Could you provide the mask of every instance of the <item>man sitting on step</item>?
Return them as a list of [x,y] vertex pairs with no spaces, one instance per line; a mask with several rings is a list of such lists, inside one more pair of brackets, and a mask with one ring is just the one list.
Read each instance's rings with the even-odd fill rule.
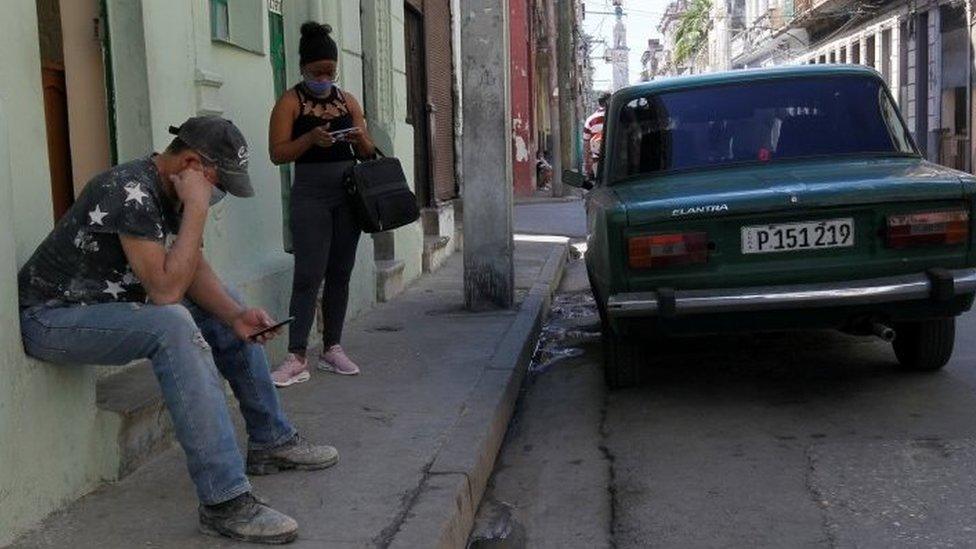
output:
[[22,334],[27,354],[57,364],[122,364],[148,357],[160,385],[200,501],[199,518],[202,532],[252,542],[285,543],[297,537],[297,522],[267,506],[252,495],[226,403],[221,376],[228,381],[240,405],[249,436],[246,473],[261,475],[284,469],[322,469],[337,463],[338,455],[333,447],[312,445],[298,435],[283,413],[262,344],[276,333],[253,336],[274,324],[265,311],[244,306],[238,294],[228,291],[202,255],[202,240],[208,209],[228,192],[241,198],[254,195],[247,172],[248,150],[242,134],[232,123],[219,117],[196,117],[169,131],[177,135],[166,151],[122,164],[94,177],[19,273]]

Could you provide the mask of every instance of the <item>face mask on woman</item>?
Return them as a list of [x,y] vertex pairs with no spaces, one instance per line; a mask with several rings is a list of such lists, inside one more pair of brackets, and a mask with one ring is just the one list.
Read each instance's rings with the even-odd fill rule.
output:
[[330,92],[334,84],[332,80],[327,79],[321,80],[305,77],[304,84],[309,91],[318,96],[325,96]]

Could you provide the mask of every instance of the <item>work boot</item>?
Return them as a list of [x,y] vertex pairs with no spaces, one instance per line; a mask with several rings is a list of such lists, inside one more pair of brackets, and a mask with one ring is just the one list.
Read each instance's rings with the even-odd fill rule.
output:
[[338,453],[334,447],[323,445],[313,445],[299,435],[296,434],[290,441],[282,445],[271,449],[257,450],[249,449],[247,459],[247,473],[253,475],[266,475],[289,469],[306,470],[313,470],[322,469],[335,465],[338,461]]
[[283,544],[293,542],[298,536],[298,524],[294,519],[275,510],[268,506],[249,492],[226,502],[210,506],[201,505],[199,509],[199,527],[201,532],[207,535],[226,537],[240,541],[269,544]]

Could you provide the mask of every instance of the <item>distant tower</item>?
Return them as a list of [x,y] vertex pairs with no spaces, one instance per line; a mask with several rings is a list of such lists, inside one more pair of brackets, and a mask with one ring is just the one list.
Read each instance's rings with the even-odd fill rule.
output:
[[627,45],[626,34],[626,27],[623,18],[624,14],[622,4],[623,0],[612,0],[615,7],[616,21],[613,33],[613,48],[610,49],[609,55],[612,66],[613,74],[613,92],[630,84],[629,73],[629,49]]

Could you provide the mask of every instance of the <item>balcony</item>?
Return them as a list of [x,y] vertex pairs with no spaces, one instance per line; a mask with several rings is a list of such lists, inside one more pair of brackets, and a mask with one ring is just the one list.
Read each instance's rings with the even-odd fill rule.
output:
[[792,32],[787,32],[793,27],[795,8],[802,5],[802,0],[791,1],[787,0],[780,6],[775,6],[767,10],[748,24],[745,29],[731,37],[729,47],[729,54],[734,66],[739,65],[751,66],[755,63],[761,62],[775,51],[805,46],[807,39],[805,32],[797,33],[795,28]]
[[729,51],[730,59],[736,59],[743,55],[746,52],[748,44],[747,33],[746,31],[742,31],[730,38]]
[[847,12],[854,0],[793,0],[793,10],[794,18],[798,20],[803,20],[813,15],[823,15],[840,16]]

